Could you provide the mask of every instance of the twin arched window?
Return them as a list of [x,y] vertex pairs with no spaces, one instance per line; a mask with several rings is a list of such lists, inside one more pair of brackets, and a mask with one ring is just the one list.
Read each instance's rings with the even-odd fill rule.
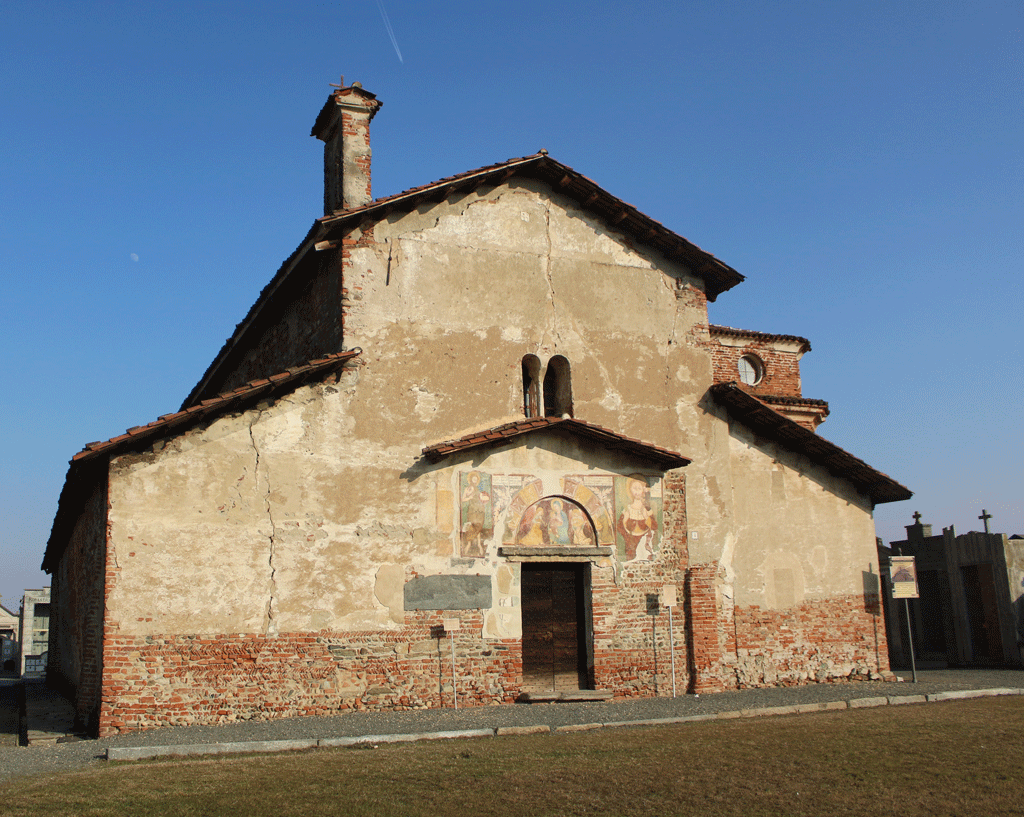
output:
[[524,411],[527,418],[544,416],[549,417],[573,416],[570,366],[568,361],[564,356],[558,355],[551,357],[541,379],[541,361],[536,355],[528,354],[522,360]]

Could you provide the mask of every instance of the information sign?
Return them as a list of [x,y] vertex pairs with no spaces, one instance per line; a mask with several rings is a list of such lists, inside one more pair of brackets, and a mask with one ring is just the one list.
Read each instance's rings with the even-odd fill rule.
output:
[[919,598],[915,560],[915,556],[891,556],[890,561],[890,573],[892,585],[892,598],[896,599]]

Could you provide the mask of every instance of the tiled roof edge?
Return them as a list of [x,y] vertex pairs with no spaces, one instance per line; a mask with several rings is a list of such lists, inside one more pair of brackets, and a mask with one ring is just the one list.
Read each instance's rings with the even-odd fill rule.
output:
[[716,403],[725,407],[733,418],[760,435],[781,445],[788,450],[801,454],[833,474],[849,481],[876,504],[909,499],[913,494],[909,489],[828,440],[790,419],[743,390],[735,382],[714,384],[709,391]]
[[329,354],[324,357],[269,376],[251,381],[241,386],[207,399],[198,404],[174,413],[162,415],[157,419],[145,425],[131,428],[124,433],[104,441],[89,443],[72,458],[73,462],[102,453],[121,442],[134,438],[155,436],[155,432],[174,425],[186,417],[191,422],[219,413],[244,400],[298,380],[309,374],[328,371],[357,356],[359,350]]
[[740,329],[721,325],[709,324],[709,331],[711,335],[729,335],[764,341],[786,341],[797,342],[804,346],[803,352],[811,352],[811,345],[808,339],[800,336],[784,334],[765,333],[752,330]]
[[438,461],[452,454],[506,442],[536,431],[558,427],[577,435],[601,442],[608,448],[625,451],[639,457],[646,457],[654,460],[666,470],[687,465],[692,461],[676,452],[573,418],[526,418],[475,432],[454,440],[448,440],[427,446],[422,449],[423,456],[431,461]]
[[765,402],[776,403],[795,406],[812,406],[812,407],[828,409],[828,404],[826,400],[798,397],[794,397],[786,395],[756,394],[751,395]]
[[318,374],[326,374],[357,356],[361,349],[331,354],[292,368],[284,378],[276,380],[261,378],[184,410],[161,416],[156,420],[104,441],[90,443],[72,457],[58,503],[58,507],[41,568],[49,572],[59,554],[54,549],[64,550],[67,529],[73,524],[71,506],[84,502],[88,495],[88,479],[105,473],[100,466],[106,459],[122,450],[153,440],[170,431],[176,432],[224,413],[246,401],[280,391],[284,388],[300,385]]

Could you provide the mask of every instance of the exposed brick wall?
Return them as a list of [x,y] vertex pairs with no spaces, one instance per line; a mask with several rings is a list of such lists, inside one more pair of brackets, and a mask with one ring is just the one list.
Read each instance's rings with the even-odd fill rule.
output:
[[717,599],[718,561],[691,566],[687,572],[685,588],[685,616],[689,638],[688,665],[691,692],[720,691],[732,685],[726,682],[722,668],[723,651],[725,647],[724,629]]
[[757,606],[737,607],[729,611],[720,610],[716,587],[721,578],[718,562],[691,566],[686,581],[691,692],[713,692],[731,689],[864,679],[889,669],[884,625],[877,595],[854,594],[807,602],[785,610],[766,610]]
[[810,601],[784,610],[765,610],[757,606],[740,607],[735,610],[736,652],[735,683],[738,688],[799,685],[803,683],[866,679],[873,673],[889,671],[884,622],[879,614],[878,595],[851,594],[830,599]]
[[682,471],[668,473],[663,481],[663,534],[658,558],[651,562],[635,562],[618,565],[616,575],[610,576],[604,571],[593,571],[592,582],[595,685],[597,689],[612,690],[617,697],[640,697],[670,693],[672,687],[671,666],[671,643],[674,637],[677,689],[685,690],[689,681],[686,657],[686,627],[681,607],[673,613],[673,632],[670,638],[668,611],[657,602],[664,585],[676,585],[678,601],[683,599],[683,580],[687,555],[687,538],[684,476]]
[[[104,703],[98,731],[101,736],[134,729],[197,723],[209,724],[305,715],[328,715],[351,710],[416,709],[452,706],[451,641],[441,631],[443,616],[440,612],[409,613],[410,624],[400,630],[359,632],[324,631],[273,636],[220,634],[131,637],[112,636],[105,641]],[[513,702],[522,682],[522,658],[519,640],[483,640],[479,635],[483,624],[479,612],[460,611],[463,629],[454,633],[458,706]]]
[[714,383],[739,382],[738,361],[744,355],[754,355],[762,361],[765,375],[757,386],[750,386],[740,383],[741,388],[755,395],[774,395],[792,397],[802,397],[799,358],[796,353],[778,351],[771,348],[771,343],[754,339],[744,342],[743,346],[727,346],[718,342],[712,332],[710,343],[714,373]]
[[85,502],[51,580],[51,608],[53,619],[50,630],[47,675],[49,684],[60,690],[75,703],[75,729],[95,733],[99,721],[101,692],[103,619],[107,532],[107,482],[104,472],[97,472],[98,478]]
[[309,254],[302,262],[301,268],[294,271],[284,291],[276,294],[272,306],[255,320],[236,345],[245,352],[229,352],[214,377],[194,402],[228,391],[250,381],[282,372],[287,368],[342,350],[342,290],[341,275],[334,252],[322,252]]

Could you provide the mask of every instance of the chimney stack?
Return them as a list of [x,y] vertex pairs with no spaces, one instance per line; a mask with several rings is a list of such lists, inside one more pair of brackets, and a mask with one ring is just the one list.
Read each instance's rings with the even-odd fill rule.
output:
[[371,187],[371,157],[369,123],[382,104],[373,94],[364,90],[358,81],[345,88],[343,76],[341,82],[330,96],[320,112],[310,134],[324,142],[324,214],[329,215],[337,211],[356,208],[367,204],[372,200]]

